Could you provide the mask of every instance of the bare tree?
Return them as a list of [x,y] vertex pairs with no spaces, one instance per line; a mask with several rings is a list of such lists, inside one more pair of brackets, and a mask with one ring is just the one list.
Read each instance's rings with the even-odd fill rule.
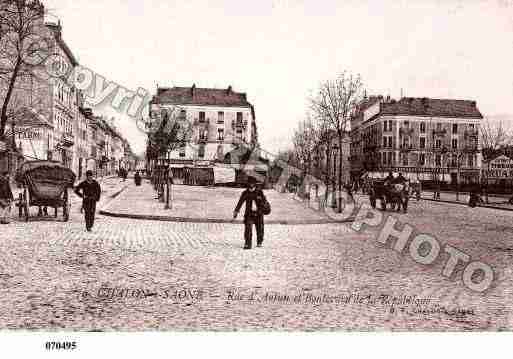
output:
[[50,54],[52,40],[50,32],[44,26],[44,6],[37,0],[0,0],[0,130],[0,139],[5,138],[6,125],[10,116],[16,119],[15,114],[21,106],[13,98],[17,90],[23,91],[30,87],[34,79],[39,80],[46,60]]
[[[511,129],[506,128],[502,120],[492,121],[489,119],[485,119],[482,123],[480,127],[481,148],[483,160],[486,164],[489,173],[490,167],[490,161],[505,151],[507,147],[513,145],[513,134]],[[488,183],[489,179],[487,174],[485,177],[486,187],[485,199],[487,203],[489,202],[488,193]]]
[[300,166],[304,173],[309,172],[311,168],[312,164],[313,156],[313,152],[318,142],[318,133],[316,128],[314,124],[311,119],[307,119],[307,120],[300,122],[294,134],[293,139],[294,151],[297,158],[299,162]]
[[481,145],[483,158],[484,162],[488,162],[500,154],[502,149],[513,144],[513,132],[504,125],[503,121],[492,121],[488,119],[485,119],[480,126],[481,134]]
[[148,139],[146,153],[148,161],[154,160],[155,161],[167,155],[171,151],[175,150],[190,142],[192,135],[192,126],[186,119],[181,117],[181,112],[179,107],[175,107],[168,109],[164,109],[160,112],[156,112],[148,130]]
[[[322,127],[325,131],[330,129],[335,132],[338,145],[338,166],[339,168],[337,181],[338,183],[338,193],[342,193],[342,173],[344,153],[343,152],[343,143],[348,135],[350,128],[350,116],[363,97],[363,86],[360,75],[353,75],[347,72],[343,72],[334,79],[321,83],[316,93],[309,99],[311,111],[317,120],[323,123]],[[339,211],[341,211],[341,204],[338,200]]]

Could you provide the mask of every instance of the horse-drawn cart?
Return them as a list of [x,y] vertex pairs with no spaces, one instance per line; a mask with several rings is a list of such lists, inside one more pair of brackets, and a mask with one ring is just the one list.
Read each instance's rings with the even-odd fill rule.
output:
[[20,193],[18,204],[20,217],[24,216],[27,222],[29,219],[29,208],[33,206],[42,207],[54,207],[56,218],[58,213],[58,208],[62,208],[64,221],[69,221],[70,205],[70,201],[68,192],[69,188],[73,187],[76,177],[72,170],[57,162],[49,161],[30,161],[22,164],[18,170],[16,176],[16,181],[23,185],[23,193]]
[[376,209],[376,203],[379,198],[382,210],[386,210],[389,203],[392,210],[397,209],[397,211],[403,210],[406,214],[407,211],[409,198],[409,187],[408,182],[400,183],[387,183],[387,181],[381,180],[373,180],[370,188],[369,199],[372,207]]

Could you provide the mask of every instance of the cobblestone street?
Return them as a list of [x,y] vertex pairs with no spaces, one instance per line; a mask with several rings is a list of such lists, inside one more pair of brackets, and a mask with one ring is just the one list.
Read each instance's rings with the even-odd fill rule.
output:
[[[185,223],[121,219],[99,216],[93,233],[86,233],[78,206],[73,207],[71,219],[68,224],[50,219],[26,223],[18,221],[1,228],[0,291],[2,298],[0,328],[100,330],[250,330],[259,329],[292,330],[493,330],[510,328],[512,323],[511,310],[513,231],[512,227],[513,213],[483,208],[473,209],[458,205],[412,201],[408,214],[397,214],[399,221],[410,224],[419,232],[434,234],[443,244],[447,243],[491,265],[498,276],[495,285],[483,294],[476,294],[465,288],[458,278],[451,282],[440,275],[443,262],[432,266],[422,266],[376,241],[376,229],[355,233],[349,224],[267,225],[264,248],[242,251],[242,225],[222,223]],[[393,307],[386,296],[410,297],[411,301]],[[420,311],[431,310],[441,305],[451,313]],[[118,198],[129,200],[129,192]],[[112,184],[112,192],[120,186]]]

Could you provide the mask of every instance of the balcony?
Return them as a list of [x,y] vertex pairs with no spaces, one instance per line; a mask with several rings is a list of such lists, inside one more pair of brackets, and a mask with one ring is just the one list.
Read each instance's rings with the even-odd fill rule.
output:
[[474,153],[478,152],[478,147],[475,145],[468,145],[464,147],[463,151],[467,153]]
[[364,147],[364,151],[375,151],[377,149],[377,145],[375,144],[365,144]]
[[248,122],[246,121],[236,121],[232,122],[232,130],[235,130],[237,128],[247,128]]
[[447,130],[445,129],[437,129],[433,130],[433,135],[436,136],[445,136],[447,132]]
[[193,124],[195,126],[208,126],[210,123],[210,119],[206,118],[207,119],[196,119],[198,118],[194,119]]
[[74,137],[72,133],[70,132],[66,132],[68,133],[63,133],[61,140],[62,145],[65,147],[70,147],[74,145]]
[[414,149],[412,144],[404,144],[402,145],[401,145],[399,149],[400,149],[401,152],[409,152],[413,150]]
[[404,136],[411,136],[413,134],[414,130],[413,128],[407,127],[401,127],[399,130],[400,134]]
[[470,130],[466,130],[464,133],[464,137],[466,138],[470,138],[477,137],[478,135],[478,130],[474,129],[472,131],[472,129]]

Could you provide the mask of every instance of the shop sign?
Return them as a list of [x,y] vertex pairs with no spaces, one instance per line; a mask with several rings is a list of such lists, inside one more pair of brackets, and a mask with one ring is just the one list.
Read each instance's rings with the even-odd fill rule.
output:
[[507,178],[513,178],[513,160],[506,156],[502,155],[484,165],[482,172],[483,176],[487,178],[498,178],[502,179]]

